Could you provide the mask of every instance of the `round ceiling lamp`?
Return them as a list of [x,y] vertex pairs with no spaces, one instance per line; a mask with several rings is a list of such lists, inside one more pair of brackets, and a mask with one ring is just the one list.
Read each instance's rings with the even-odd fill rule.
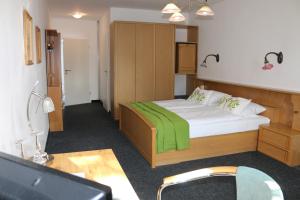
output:
[[[168,3],[161,11],[161,13],[168,14],[172,14],[172,15],[169,19],[170,22],[181,22],[186,20],[186,18],[181,12],[181,10],[176,4],[172,3]],[[215,14],[214,12],[209,5],[208,6],[207,0],[205,0],[202,5],[197,11],[195,14],[197,15],[204,16],[214,16]],[[188,6],[187,6],[190,12],[192,9],[192,1],[197,1],[195,0],[188,0]]]
[[182,14],[179,12],[175,13],[169,18],[170,23],[171,22],[181,22],[185,21],[186,17]]
[[173,3],[168,3],[162,10],[161,12],[165,14],[169,14],[181,12],[181,9]]
[[86,15],[85,13],[80,12],[76,12],[71,15],[76,19],[79,19]]
[[206,0],[205,4],[202,6],[201,7],[196,13],[197,15],[204,16],[214,16],[214,12],[207,3],[207,0]]

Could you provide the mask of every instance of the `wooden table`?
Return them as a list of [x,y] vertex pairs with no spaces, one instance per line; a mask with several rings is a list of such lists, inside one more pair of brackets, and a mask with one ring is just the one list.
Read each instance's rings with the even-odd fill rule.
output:
[[139,199],[117,159],[111,149],[101,150],[80,152],[57,154],[53,154],[54,160],[46,166],[62,171],[73,174],[79,174],[84,176],[84,178],[112,187],[113,199],[128,200],[137,200]]

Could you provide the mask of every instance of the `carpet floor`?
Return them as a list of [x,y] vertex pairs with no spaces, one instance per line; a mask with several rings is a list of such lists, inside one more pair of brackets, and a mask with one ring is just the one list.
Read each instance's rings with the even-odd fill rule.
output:
[[[153,170],[150,166],[118,129],[118,125],[107,112],[103,109],[99,103],[93,103],[67,107],[64,113],[64,125],[65,131],[58,133],[50,133],[48,137],[47,145],[46,149],[48,153],[60,153],[104,149],[113,149],[114,152],[137,194],[141,200],[154,200],[156,197],[156,193],[164,177],[174,175],[192,170],[216,166],[246,166],[258,169],[268,174],[276,180],[280,185],[283,191],[286,200],[300,200],[300,168],[291,168],[258,152],[252,152],[212,158],[186,162],[178,164],[159,167]],[[180,200],[186,199],[191,200],[195,199],[214,200],[233,200],[236,198],[235,179],[231,177],[217,177],[187,184],[171,187],[166,189],[163,194],[163,199]]]

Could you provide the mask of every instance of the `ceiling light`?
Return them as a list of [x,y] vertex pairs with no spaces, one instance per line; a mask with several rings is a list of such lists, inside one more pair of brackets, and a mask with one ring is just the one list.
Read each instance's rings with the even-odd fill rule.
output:
[[86,15],[85,13],[77,12],[76,12],[73,14],[72,15],[74,18],[79,19]]
[[214,11],[211,9],[207,3],[207,0],[206,1],[206,2],[196,13],[197,15],[204,16],[212,16],[214,15]]
[[186,20],[184,19],[186,19],[184,15],[183,15],[179,12],[175,13],[169,18],[170,23],[171,22],[182,22]]
[[168,14],[181,12],[181,9],[173,3],[168,3],[162,10],[161,12],[165,14]]

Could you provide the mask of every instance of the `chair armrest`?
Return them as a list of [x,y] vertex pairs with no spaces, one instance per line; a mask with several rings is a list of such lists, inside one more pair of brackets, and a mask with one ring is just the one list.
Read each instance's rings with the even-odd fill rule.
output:
[[176,175],[164,178],[163,180],[163,184],[173,185],[176,184],[188,182],[195,180],[206,178],[213,176],[235,176],[237,171],[237,167],[230,166],[227,166],[223,167],[218,167],[206,168],[192,171]]
[[164,178],[163,183],[160,187],[157,194],[157,200],[160,200],[163,189],[169,186],[193,181],[210,177],[217,176],[236,176],[237,171],[237,167],[231,166],[225,166],[221,167],[218,167],[206,168],[192,171],[172,176]]

